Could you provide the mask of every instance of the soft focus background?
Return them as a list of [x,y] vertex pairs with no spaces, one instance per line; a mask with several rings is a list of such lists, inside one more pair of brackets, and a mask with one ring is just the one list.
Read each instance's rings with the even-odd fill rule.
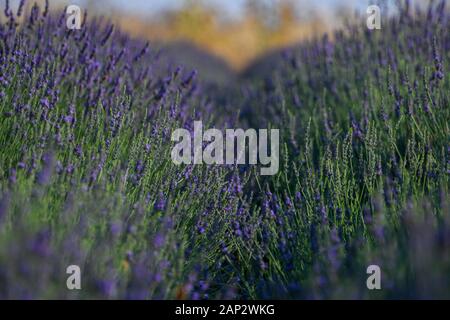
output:
[[[324,33],[328,33],[358,19],[360,23],[365,23],[366,9],[369,4],[378,4],[386,16],[396,11],[395,0],[318,0],[314,1],[304,0],[150,0],[104,0],[100,1],[84,0],[54,0],[51,6],[53,10],[60,10],[71,4],[79,5],[81,9],[88,11],[88,17],[104,16],[132,36],[150,40],[153,49],[160,51],[162,59],[173,65],[180,65],[199,71],[199,78],[211,84],[223,87],[236,86],[239,76],[253,74],[255,69],[260,73],[269,72],[272,67],[269,62],[271,57],[279,55],[280,51],[293,46],[303,41],[321,37]],[[27,11],[35,2],[45,7],[45,0],[26,1]],[[417,0],[411,2],[414,6],[424,7],[427,1]],[[11,0],[11,8],[16,9],[20,0]]]
[[[233,0],[229,1],[223,0],[104,0],[100,1],[84,0],[52,0],[52,7],[76,4],[94,14],[107,16],[132,35],[147,38],[154,41],[154,45],[163,44],[166,49],[175,55],[180,52],[180,41],[184,49],[189,42],[189,48],[181,51],[193,51],[188,57],[181,55],[175,57],[181,64],[188,65],[198,69],[203,59],[197,55],[197,49],[200,48],[224,61],[232,71],[242,71],[258,58],[266,53],[324,33],[342,25],[345,20],[355,16],[355,12],[364,13],[369,2],[391,7],[393,1],[339,0]],[[16,7],[20,0],[12,0],[12,8]],[[45,0],[38,0],[37,3],[43,4]],[[33,1],[29,1],[27,5],[31,6]]]

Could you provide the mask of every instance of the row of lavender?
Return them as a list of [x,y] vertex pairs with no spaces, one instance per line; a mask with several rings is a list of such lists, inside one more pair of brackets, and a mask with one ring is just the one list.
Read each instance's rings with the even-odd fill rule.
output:
[[[256,128],[272,126],[282,129],[280,174],[264,179],[252,167],[176,166],[170,161],[171,131],[182,126],[191,129],[194,119],[220,126],[234,126],[221,96],[218,102],[196,79],[196,73],[160,65],[157,54],[142,41],[129,38],[101,19],[88,19],[80,31],[67,31],[64,14],[56,16],[35,6],[26,17],[7,8],[0,30],[0,298],[338,298],[450,297],[450,247],[449,186],[449,119],[450,79],[446,73],[450,43],[450,16],[441,4],[422,14],[403,7],[399,15],[383,24],[382,31],[370,31],[355,25],[332,36],[301,45],[280,57],[279,68],[269,75],[256,75],[245,83],[241,96],[232,96],[232,107],[241,106],[241,124]],[[369,291],[366,286],[366,268],[373,263],[382,269],[382,290]],[[71,291],[66,288],[66,267],[77,264],[82,271],[82,289]]]
[[[219,168],[212,169],[174,166],[170,159],[171,132],[178,127],[192,128],[194,119],[209,119],[211,105],[196,78],[196,73],[176,67],[168,69],[158,65],[158,57],[145,42],[131,39],[102,19],[87,19],[80,31],[67,30],[65,12],[58,16],[35,6],[25,18],[6,7],[4,20],[0,27],[0,168],[0,298],[202,298],[209,294],[218,297],[235,297],[233,276],[216,267],[217,263],[227,263],[222,253],[228,241],[229,217],[244,204],[240,183],[231,169]],[[82,290],[69,291],[66,285],[66,267],[77,264],[81,270]],[[204,236],[197,225],[201,217],[213,217],[215,233],[212,239]]]
[[[245,272],[255,278],[245,284],[253,289],[253,297],[274,297],[333,298],[413,298],[450,297],[450,220],[449,197],[450,153],[450,79],[447,72],[450,59],[450,17],[445,1],[432,2],[426,11],[413,10],[407,1],[399,7],[399,13],[390,19],[383,18],[382,29],[370,31],[365,26],[365,17],[360,17],[361,25],[353,24],[335,34],[290,49],[267,61],[275,72],[259,75],[257,68],[249,75],[254,82],[243,91],[246,119],[251,126],[271,124],[284,129],[284,161],[278,177],[267,182],[267,188],[259,199],[261,217],[257,224],[258,235],[242,256],[253,253],[253,265],[249,263]],[[366,286],[368,265],[378,265],[382,272],[381,290],[369,291]]]

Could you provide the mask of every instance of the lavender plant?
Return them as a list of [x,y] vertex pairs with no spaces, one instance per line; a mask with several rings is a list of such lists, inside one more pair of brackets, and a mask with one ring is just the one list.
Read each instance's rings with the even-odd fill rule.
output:
[[[443,3],[429,6],[428,12],[412,11],[407,4],[400,7],[399,14],[385,21],[381,31],[354,24],[343,30],[288,50],[279,59],[280,68],[267,75],[255,74],[241,81],[242,92],[226,101],[224,92],[213,91],[196,78],[197,72],[166,63],[151,46],[140,39],[132,39],[104,19],[84,17],[81,30],[67,30],[64,12],[57,14],[35,4],[30,12],[14,12],[6,5],[0,28],[0,298],[118,299],[351,298],[450,298],[450,214],[448,201],[450,164],[449,127],[450,80],[448,76],[450,16]],[[282,129],[280,171],[276,176],[262,177],[254,167],[176,165],[171,162],[171,134],[177,127],[192,130],[196,119],[218,127],[249,126],[254,128],[275,127]],[[366,286],[366,268],[373,263],[382,269],[382,290],[369,291]],[[66,267],[78,264],[82,272],[82,290],[66,289]],[[232,106],[241,110],[240,116],[228,109]]]
[[[261,182],[259,205],[260,215],[259,234],[251,248],[260,248],[246,271],[260,281],[265,297],[304,298],[415,298],[448,297],[449,293],[448,237],[449,151],[449,79],[445,71],[449,60],[449,15],[444,2],[430,5],[427,12],[412,11],[407,2],[399,8],[399,14],[384,22],[380,32],[352,24],[347,29],[283,52],[276,64],[271,57],[270,63],[281,67],[269,74],[248,73],[255,84],[244,91],[243,98],[255,111],[248,117],[251,125],[269,122],[284,129],[284,165],[277,179]],[[385,285],[381,291],[370,291],[365,287],[366,267],[375,263],[385,270]],[[255,298],[262,296],[258,285],[248,283]]]
[[[226,297],[229,292],[222,288],[233,285],[233,276],[216,271],[215,266],[223,260],[221,244],[228,224],[216,218],[222,215],[224,206],[232,211],[246,204],[243,195],[229,177],[235,175],[232,169],[221,168],[213,169],[175,166],[170,160],[170,134],[177,127],[192,128],[193,120],[198,118],[209,119],[210,108],[195,78],[196,72],[174,67],[165,75],[153,74],[156,53],[143,41],[130,38],[99,18],[86,19],[80,31],[66,29],[65,12],[58,16],[43,12],[35,5],[30,14],[20,22],[15,14],[6,9],[7,19],[1,24],[0,75],[1,151],[0,278],[0,298],[187,298]],[[65,286],[66,266],[80,265],[83,275],[83,290],[70,292]],[[219,279],[224,286],[211,289]]]

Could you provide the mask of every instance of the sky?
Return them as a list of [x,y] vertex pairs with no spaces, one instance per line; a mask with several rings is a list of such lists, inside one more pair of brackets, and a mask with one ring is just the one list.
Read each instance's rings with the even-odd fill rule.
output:
[[[114,9],[120,11],[124,10],[128,13],[147,15],[152,15],[156,14],[162,10],[167,10],[179,8],[187,1],[197,1],[195,0],[50,0],[50,3],[57,3],[65,5],[71,4],[75,4],[81,7],[87,7],[89,3],[94,4],[98,9],[103,7],[107,10]],[[242,14],[247,0],[201,0],[205,3],[214,7],[224,9],[224,15],[231,17],[238,17]],[[331,13],[338,3],[347,3],[356,8],[361,3],[366,4],[369,0],[293,0],[294,2],[298,1],[309,8],[324,9]],[[12,6],[15,7],[20,0],[11,0]],[[0,0],[0,5],[4,5],[5,0]],[[278,1],[276,0],[256,0],[259,1]],[[25,0],[31,2],[35,0]]]
[[[223,8],[224,12],[224,17],[233,18],[238,18],[243,14],[247,0],[50,0],[50,3],[54,8],[54,4],[65,5],[73,4],[78,5],[82,8],[90,7],[92,5],[97,9],[105,9],[106,14],[112,9],[119,12],[129,13],[147,16],[157,15],[161,11],[179,8],[189,1],[201,1],[209,5],[214,8]],[[364,11],[368,4],[373,4],[382,1],[392,2],[396,0],[290,0],[297,3],[301,12],[304,5],[306,13],[312,9],[328,16],[333,16],[338,5],[346,4],[352,10]],[[20,0],[10,0],[12,8],[16,7]],[[254,0],[252,1],[271,2],[276,2],[282,0]],[[0,6],[3,7],[6,0],[0,0]],[[25,0],[32,3],[35,1],[42,2],[45,0]],[[419,2],[425,0],[414,0]]]
[[[156,11],[160,9],[175,8],[180,6],[186,1],[180,0],[131,0],[133,1],[125,0],[108,0],[120,7],[127,7],[132,10],[141,10]],[[245,5],[246,0],[205,0],[203,1],[214,6],[218,6],[222,7],[229,13],[233,15],[239,15],[242,11]],[[319,3],[320,5],[329,6],[336,4],[339,0],[318,0],[314,1],[310,1],[310,3]]]

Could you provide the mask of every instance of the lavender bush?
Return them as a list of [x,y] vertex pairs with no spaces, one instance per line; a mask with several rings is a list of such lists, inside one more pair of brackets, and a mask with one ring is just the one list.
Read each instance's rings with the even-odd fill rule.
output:
[[[222,221],[224,208],[232,212],[246,204],[238,183],[230,180],[237,173],[223,168],[176,167],[170,160],[170,136],[175,127],[192,128],[194,118],[209,119],[210,107],[195,80],[196,72],[173,67],[164,77],[153,74],[155,55],[145,42],[131,39],[104,21],[95,18],[86,23],[80,32],[66,30],[65,14],[53,16],[34,6],[29,16],[17,25],[18,16],[6,9],[7,19],[1,26],[1,151],[0,276],[0,298],[184,298],[227,297],[232,293],[226,286],[233,286],[234,278],[216,268],[216,263],[221,263],[223,246],[227,246],[227,221]],[[79,265],[83,272],[83,290],[71,292],[65,288],[66,267],[72,264]],[[218,280],[221,285],[212,289]]]
[[[242,96],[249,111],[247,118],[251,126],[271,124],[284,128],[284,166],[277,179],[270,179],[259,195],[260,235],[256,240],[259,252],[252,251],[255,258],[248,266],[248,274],[256,275],[268,297],[341,298],[413,298],[450,297],[449,259],[449,214],[448,205],[449,183],[449,78],[446,70],[450,56],[449,14],[443,1],[438,4],[431,3],[427,12],[413,11],[407,2],[399,8],[399,14],[384,22],[381,31],[371,31],[361,25],[353,25],[330,36],[282,52],[278,59],[270,57],[269,64],[281,66],[273,72],[260,74],[252,67],[248,74],[253,84],[245,89]],[[381,291],[369,291],[366,287],[366,267],[376,263],[384,271],[385,285]],[[255,284],[253,297],[261,295]]]
[[[100,17],[86,18],[81,30],[67,30],[64,12],[59,15],[34,5],[31,12],[14,12],[6,5],[0,29],[0,298],[120,299],[389,298],[450,298],[450,215],[448,198],[450,165],[449,123],[450,80],[447,71],[450,54],[450,16],[443,3],[429,7],[428,12],[412,11],[407,4],[401,7],[399,14],[384,22],[382,31],[370,31],[358,24],[282,53],[277,69],[265,76],[254,73],[243,81],[240,96],[233,94],[229,101],[196,78],[196,72],[163,62],[149,44],[139,39],[132,39]],[[171,162],[171,133],[180,126],[193,131],[193,121],[199,120],[220,127],[249,126],[256,128],[272,126],[282,129],[280,172],[274,177],[261,177],[255,167],[177,166]],[[382,269],[382,290],[368,291],[366,268],[373,263]],[[82,271],[82,290],[67,290],[66,266],[79,265]]]

